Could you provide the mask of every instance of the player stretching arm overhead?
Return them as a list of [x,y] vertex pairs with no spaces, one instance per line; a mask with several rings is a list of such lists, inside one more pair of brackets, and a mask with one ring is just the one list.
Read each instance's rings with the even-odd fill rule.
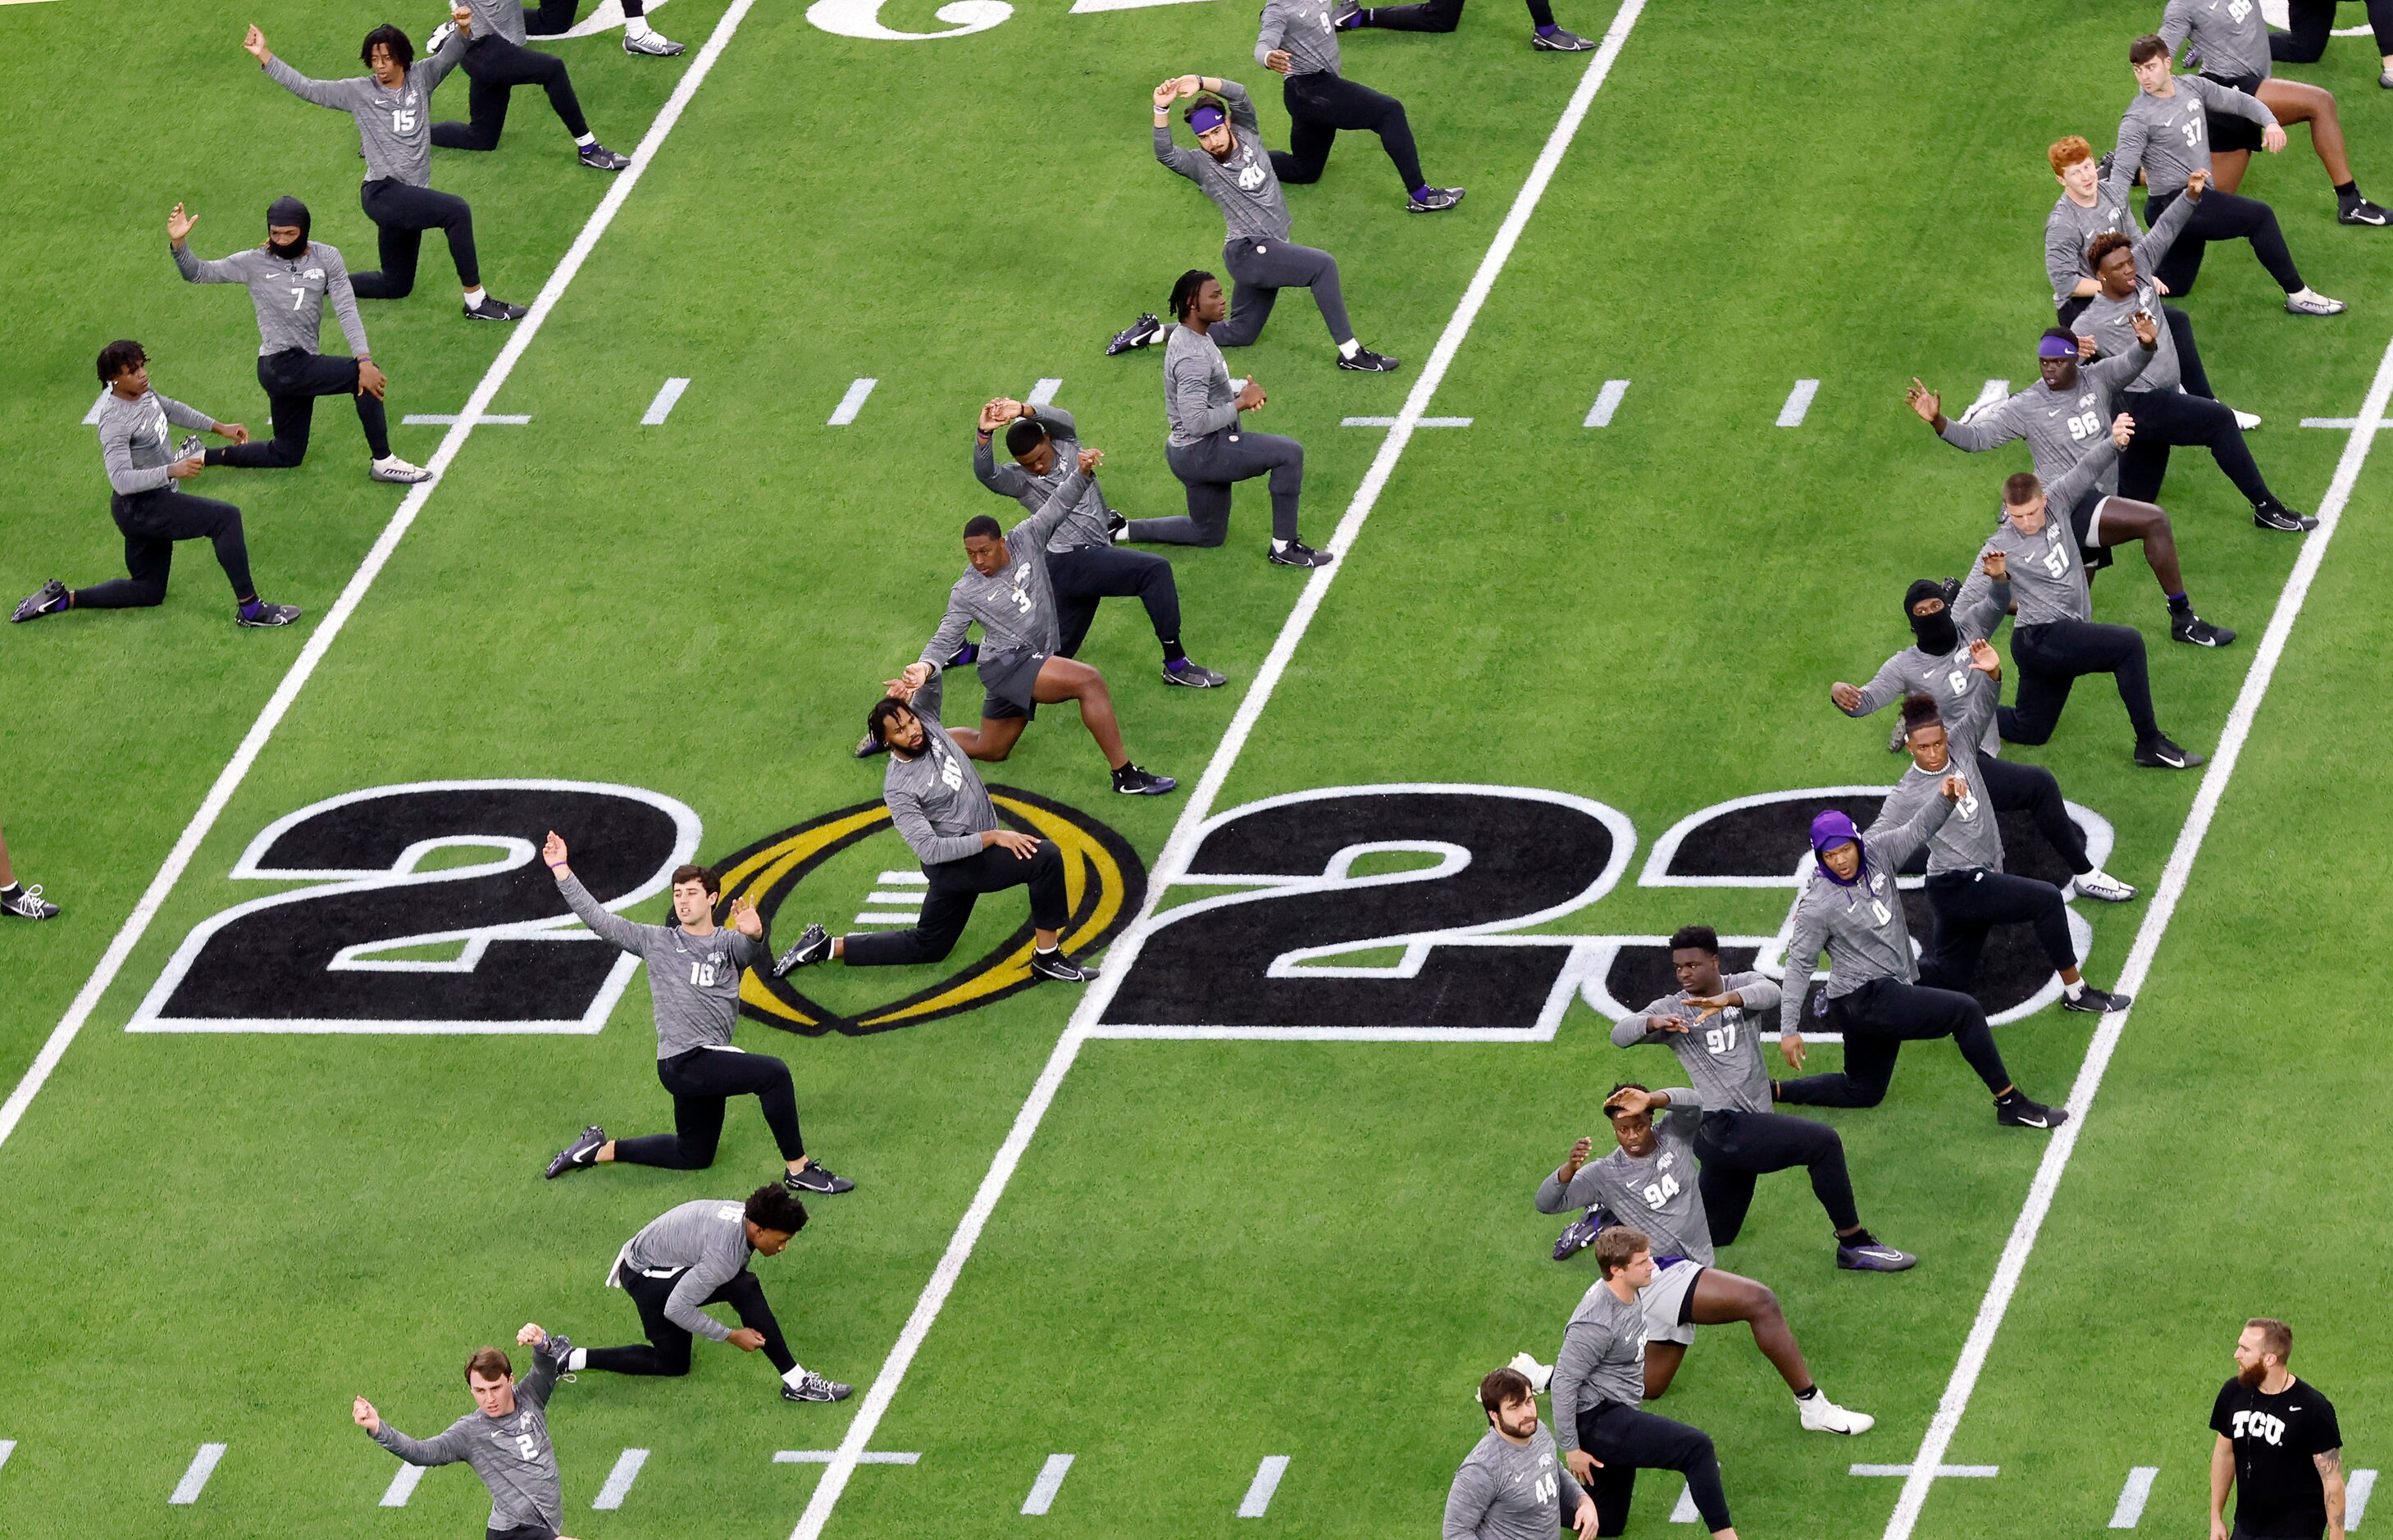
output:
[[[624,30],[622,51],[634,56],[673,57],[686,52],[686,46],[653,30],[645,18],[645,0],[620,0]],[[530,36],[551,36],[564,34],[572,29],[581,0],[538,0],[538,4],[524,6],[526,28]]]
[[373,1403],[361,1395],[353,1400],[353,1419],[378,1444],[410,1465],[423,1468],[466,1462],[490,1492],[487,1540],[570,1540],[559,1533],[564,1510],[557,1463],[544,1411],[556,1386],[561,1361],[573,1351],[567,1338],[547,1334],[536,1324],[528,1324],[517,1332],[517,1345],[533,1348],[532,1370],[518,1384],[508,1353],[492,1345],[480,1348],[468,1359],[464,1376],[477,1406],[431,1440],[412,1439],[385,1422]]
[[[441,122],[432,127],[432,142],[438,147],[473,151],[494,150],[502,136],[513,88],[522,85],[539,85],[576,146],[581,165],[609,172],[625,170],[632,162],[597,142],[582,113],[564,61],[556,56],[524,46],[530,12],[517,0],[462,0],[473,12],[473,34],[460,64],[469,80],[469,123]],[[438,53],[441,40],[437,33],[431,46]]]
[[[2271,36],[2257,0],[2167,0],[2157,35],[2173,52],[2182,45],[2204,79],[2223,87],[2251,94],[2270,110],[2280,124],[2308,123],[2314,148],[2336,195],[2340,223],[2385,228],[2393,216],[2362,197],[2352,175],[2334,95],[2320,86],[2272,77]],[[2250,119],[2231,112],[2208,112],[2206,129],[2218,190],[2235,193],[2254,150],[2263,145]]]
[[1342,77],[1332,0],[1265,0],[1254,52],[1257,62],[1284,77],[1283,100],[1291,119],[1289,151],[1271,151],[1271,163],[1283,184],[1317,183],[1340,129],[1376,132],[1408,192],[1408,212],[1436,212],[1458,206],[1464,195],[1464,189],[1430,187],[1422,171],[1407,117],[1401,101]]

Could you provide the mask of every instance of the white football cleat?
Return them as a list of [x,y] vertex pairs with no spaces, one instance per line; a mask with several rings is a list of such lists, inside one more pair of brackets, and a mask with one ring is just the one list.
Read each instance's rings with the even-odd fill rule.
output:
[[686,46],[651,30],[637,36],[626,33],[622,41],[623,51],[630,55],[664,58],[678,56],[686,51]]
[[2098,869],[2075,877],[2071,885],[2074,894],[2104,902],[2116,903],[2128,901],[2136,896],[2138,890]]
[[2321,294],[2306,287],[2302,290],[2286,297],[2285,309],[2290,313],[2312,316],[2331,316],[2344,313],[2347,307],[2345,303]]
[[2258,429],[2262,424],[2263,420],[2260,415],[2237,409],[2231,409],[2239,429],[2246,432]]
[[1803,1429],[1845,1434],[1858,1434],[1869,1430],[1875,1424],[1875,1416],[1839,1407],[1820,1392],[1806,1400],[1798,1399],[1797,1403]]
[[375,481],[411,485],[432,480],[433,473],[394,455],[373,460],[370,463],[370,477]]
[[1539,1364],[1532,1355],[1524,1351],[1516,1354],[1510,1362],[1508,1366],[1523,1375],[1530,1382],[1533,1394],[1547,1394],[1553,1370],[1552,1366]]

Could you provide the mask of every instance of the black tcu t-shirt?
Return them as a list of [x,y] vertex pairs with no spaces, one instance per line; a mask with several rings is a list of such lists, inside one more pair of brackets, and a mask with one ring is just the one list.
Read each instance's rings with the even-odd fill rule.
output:
[[2235,1528],[2241,1535],[2269,1540],[2313,1540],[2326,1530],[2323,1484],[2312,1456],[2342,1446],[2335,1410],[2316,1388],[2296,1378],[2274,1396],[2230,1378],[2217,1395],[2211,1428],[2231,1442],[2236,1472]]

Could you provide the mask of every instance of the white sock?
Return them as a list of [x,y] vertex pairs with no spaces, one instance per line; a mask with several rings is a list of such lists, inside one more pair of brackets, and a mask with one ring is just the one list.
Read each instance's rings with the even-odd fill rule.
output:
[[2079,998],[2084,993],[2086,986],[2081,977],[2077,983],[2069,983],[2064,981],[2063,987],[2066,998],[2072,1000]]
[[580,1372],[585,1368],[588,1358],[588,1349],[575,1348],[568,1354],[565,1367],[568,1372]]
[[627,37],[637,38],[647,36],[650,29],[643,17],[626,17],[624,20],[624,28]]
[[595,134],[586,133],[575,137],[574,142],[579,147],[587,148],[595,143]]
[[1291,542],[1288,541],[1274,537],[1271,542],[1271,546],[1274,551],[1283,553],[1287,551]]
[[1340,357],[1351,359],[1361,350],[1358,339],[1350,338],[1338,345]]
[[484,289],[478,286],[464,292],[464,304],[469,307],[479,308],[488,296]]
[[806,1377],[806,1373],[801,1364],[793,1364],[792,1367],[781,1376],[783,1382],[791,1389],[799,1388]]

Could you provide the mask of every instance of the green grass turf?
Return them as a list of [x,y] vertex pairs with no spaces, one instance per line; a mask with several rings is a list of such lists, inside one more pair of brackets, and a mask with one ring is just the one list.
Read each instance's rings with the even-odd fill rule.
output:
[[[839,38],[759,7],[493,409],[530,426],[485,427],[431,500],[0,1157],[12,1308],[0,1317],[0,1528],[13,1534],[470,1533],[479,1492],[447,1471],[399,1512],[374,1507],[393,1463],[347,1427],[361,1390],[419,1434],[464,1408],[453,1365],[527,1318],[605,1342],[633,1328],[600,1280],[614,1247],[671,1203],[739,1192],[772,1168],[752,1112],[738,1107],[705,1178],[631,1169],[540,1186],[539,1162],[583,1120],[661,1127],[643,986],[595,1038],[128,1036],[119,1028],[194,925],[277,888],[225,875],[267,824],[320,798],[427,777],[557,777],[646,787],[703,818],[709,857],[870,796],[878,772],[845,759],[873,683],[905,660],[936,618],[971,482],[968,424],[987,396],[1055,374],[1121,507],[1171,511],[1150,357],[1104,360],[1095,346],[1187,266],[1218,264],[1214,216],[1148,159],[1141,93],[1168,69],[1243,76],[1247,17],[1213,5],[1075,17],[1027,6],[1003,26],[921,45]],[[2103,139],[2132,86],[2112,57],[2138,18],[1947,7],[1931,44],[1916,7],[1654,8],[1640,23],[1432,408],[1471,429],[1422,432],[1403,456],[1216,810],[1321,786],[1424,779],[1549,788],[1598,799],[1633,820],[1640,850],[1621,884],[1560,933],[1770,933],[1784,894],[1638,889],[1644,846],[1683,815],[1733,795],[1892,778],[1877,724],[1855,726],[1825,704],[1901,640],[1894,598],[1909,579],[1959,570],[2018,452],[1964,460],[1903,410],[1916,372],[1959,408],[1990,373],[2025,382],[2042,324],[2041,146],[2063,131]],[[1014,1517],[1045,1455],[1078,1462],[1045,1524],[1065,1533],[1241,1530],[1231,1512],[1265,1454],[1292,1457],[1267,1523],[1318,1535],[1427,1530],[1464,1447],[1477,1374],[1521,1347],[1549,1357],[1590,1268],[1544,1259],[1553,1223],[1526,1198],[1625,1072],[1669,1073],[1652,1051],[1623,1056],[1575,1003],[1552,1043],[1096,1043],[1085,1051],[874,1442],[917,1468],[865,1468],[832,1533],[989,1533]],[[1932,1494],[1923,1533],[1985,1534],[2033,1512],[2055,1530],[2101,1528],[2127,1467],[2162,1467],[2149,1526],[2201,1501],[2202,1419],[2243,1315],[2284,1313],[2341,1410],[2356,1466],[2391,1393],[2373,1315],[2382,1269],[2380,1073],[2363,1055],[2381,922],[2375,650],[2367,632],[2386,502],[2381,466],[2362,477],[1953,1455],[2006,1476]],[[177,198],[203,215],[194,248],[217,255],[251,238],[256,209],[284,190],[311,202],[319,234],[371,266],[349,128],[273,89],[237,54],[238,22],[200,7],[0,8],[0,122],[15,149],[1,297],[12,397],[25,404],[0,539],[7,593],[108,577],[118,555],[86,431],[88,356],[129,332],[150,345],[160,387],[257,427],[245,296],[173,278],[158,228]],[[1803,1438],[1766,1365],[1717,1330],[1661,1407],[1716,1434],[1746,1533],[1864,1533],[1896,1485],[1843,1472],[1916,1449],[2041,1148],[1999,1131],[1949,1050],[1915,1049],[1886,1108],[1832,1117],[1843,1132],[1867,1219],[1927,1259],[1903,1279],[1835,1272],[1800,1180],[1770,1181],[1724,1259],[1779,1288],[1824,1385],[1882,1419],[1855,1442]],[[0,805],[20,869],[70,907],[63,922],[0,935],[0,1079],[12,1083],[66,1009],[306,635],[236,632],[211,563],[189,551],[168,605],[142,615],[70,618],[0,636],[10,765]],[[1363,36],[1349,70],[1410,106],[1431,173],[1472,201],[1435,221],[1407,218],[1368,140],[1342,142],[1321,186],[1292,193],[1299,236],[1334,249],[1364,340],[1406,359],[1393,380],[1338,373],[1301,295],[1245,359],[1274,398],[1259,424],[1308,445],[1308,533],[1325,535],[1355,489],[1379,436],[1345,414],[1394,411],[1583,66],[1530,54],[1500,5],[1454,37]],[[894,1340],[1075,998],[1040,989],[934,1024],[859,1038],[795,1039],[750,1023],[740,1039],[796,1069],[810,1145],[865,1185],[761,1265],[808,1365],[868,1382]],[[682,1383],[589,1377],[556,1403],[571,1529],[619,1536],[787,1533],[817,1469],[771,1463],[775,1449],[831,1447],[849,1414],[770,1400],[760,1365],[702,1351]],[[2297,506],[2322,497],[2342,437],[2293,425],[2356,410],[2386,333],[2376,300],[2393,266],[2370,233],[2334,226],[2314,161],[2296,146],[2246,189],[2271,198],[2320,289],[2355,303],[2326,324],[2280,313],[2249,257],[2224,248],[2191,304],[2214,378],[2265,414],[2263,467]],[[2102,618],[2140,624],[2165,723],[2208,750],[2296,549],[2250,529],[2231,489],[2184,452],[2166,499],[2203,609],[2248,641],[2222,656],[2173,648],[2132,556],[2097,587]],[[210,472],[199,490],[240,502],[269,595],[307,605],[311,625],[380,530],[398,492],[368,484],[338,402],[320,408],[315,449],[292,473]],[[436,182],[472,199],[492,289],[527,301],[603,192],[534,97],[496,155],[436,157]],[[2091,684],[2040,752],[2121,840],[2111,868],[2149,889],[2195,784],[2127,764],[2109,693]],[[1231,545],[1176,555],[1191,652],[1251,682],[1298,581],[1260,561],[1260,496],[1242,495]],[[503,340],[450,309],[434,242],[415,298],[367,308],[395,412],[454,411]],[[1191,785],[1236,703],[1164,692],[1134,612],[1101,619],[1088,655],[1114,679],[1133,754]],[[1181,805],[1104,797],[1100,764],[1062,710],[991,777],[1085,809],[1153,861]],[[629,150],[687,63],[625,59],[609,38],[559,45],[603,137]],[[330,74],[352,50],[352,11],[298,3],[260,18],[280,52]],[[2002,1034],[2013,1069],[2059,1096],[2089,1036],[2049,1011]],[[2306,72],[2339,90],[2362,177],[2386,163],[2364,43]],[[826,868],[782,923],[851,915],[875,871],[904,862],[885,834]],[[2114,975],[2146,905],[2099,910],[2089,973]],[[587,1507],[618,1449],[654,1451],[619,1513]],[[203,1440],[230,1444],[202,1502],[163,1497]],[[696,381],[663,430],[633,425],[668,374]],[[696,45],[718,0],[676,0],[658,24]],[[1664,1533],[1675,1479],[1650,1480],[1631,1533]],[[851,378],[882,382],[857,424],[822,424]],[[1824,382],[1799,430],[1771,425],[1798,377]],[[1612,426],[1583,430],[1602,382],[1635,381]],[[959,957],[978,956],[1018,915],[986,905]],[[394,428],[400,453],[425,457],[438,430]],[[888,7],[897,27],[938,26],[918,4]]]

